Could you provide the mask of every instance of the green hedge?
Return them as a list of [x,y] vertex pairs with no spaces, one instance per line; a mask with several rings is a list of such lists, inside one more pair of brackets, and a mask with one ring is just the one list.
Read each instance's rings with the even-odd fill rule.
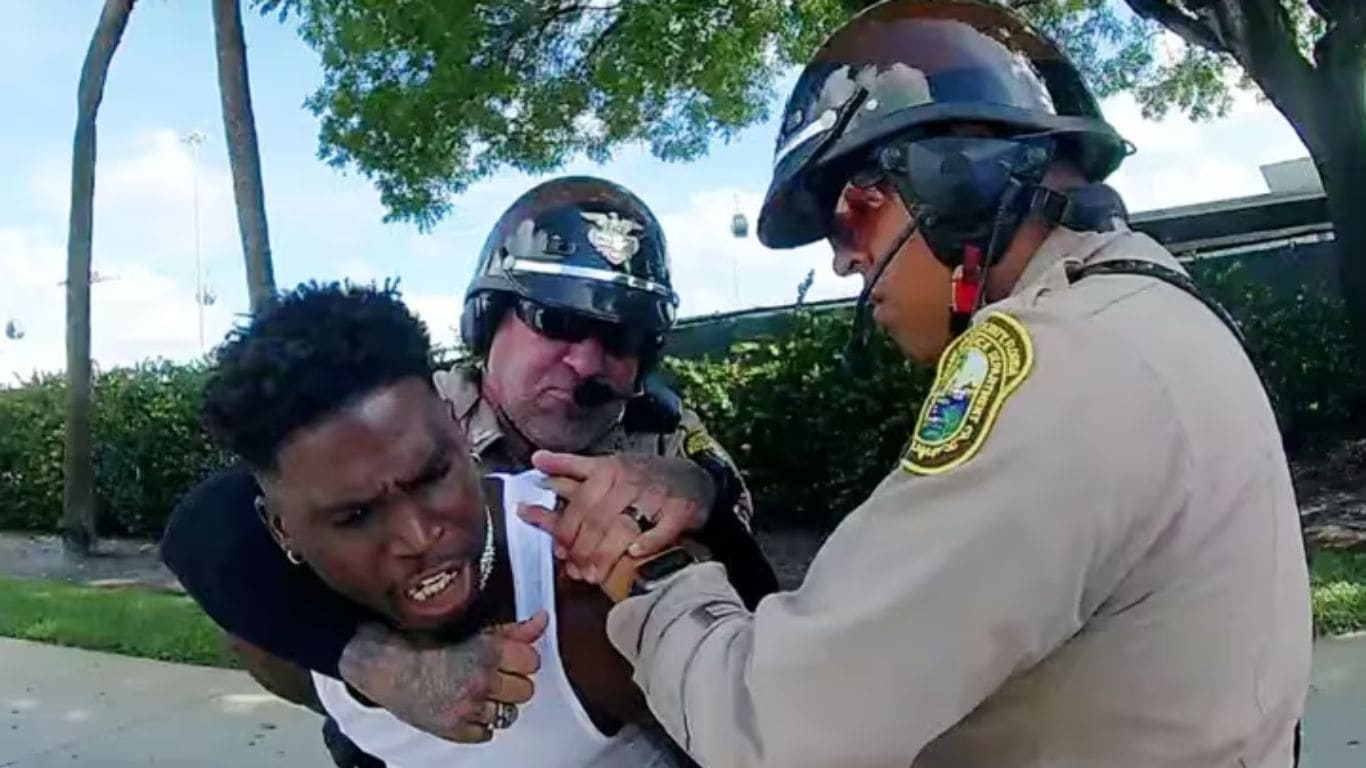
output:
[[[890,469],[907,440],[931,377],[928,370],[910,368],[881,336],[871,345],[872,375],[854,378],[840,371],[837,358],[848,337],[851,317],[849,311],[799,312],[780,336],[735,344],[728,360],[670,361],[683,395],[744,470],[756,499],[760,524],[830,527],[855,506]],[[1269,286],[1248,279],[1240,262],[1214,261],[1197,264],[1191,271],[1205,290],[1228,308],[1242,326],[1254,358],[1273,397],[1288,449],[1297,454],[1324,448],[1344,436],[1366,433],[1366,366],[1353,351],[1343,304],[1318,286]]]
[[[158,537],[176,500],[199,478],[228,461],[228,457],[210,444],[196,417],[204,370],[201,364],[179,365],[160,360],[98,374],[94,381],[94,453],[100,534]],[[63,414],[66,387],[63,377],[43,376],[18,389],[0,390],[0,529],[53,531],[58,527],[62,494]]]
[[[860,501],[892,465],[908,437],[931,372],[909,366],[877,332],[871,334],[868,372],[854,377],[841,369],[839,355],[849,334],[849,312],[800,312],[781,336],[738,343],[726,360],[668,361],[679,389],[747,474],[764,524],[829,527]],[[97,489],[103,534],[157,536],[177,498],[201,476],[228,461],[206,441],[195,417],[204,372],[201,364],[184,365],[156,362],[99,374],[95,388]],[[1273,393],[1290,450],[1311,450],[1347,434],[1362,434],[1366,402],[1366,368],[1352,350],[1343,306],[1320,290],[1264,285],[1248,279],[1237,265],[1196,267],[1196,278],[1243,322],[1256,360]],[[0,529],[55,530],[61,504],[63,380],[49,375],[18,389],[0,390]]]

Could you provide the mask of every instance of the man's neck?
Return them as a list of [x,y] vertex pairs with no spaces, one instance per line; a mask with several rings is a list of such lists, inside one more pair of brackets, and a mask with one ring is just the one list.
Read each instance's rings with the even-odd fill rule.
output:
[[1030,262],[1048,236],[1049,230],[1043,223],[1035,219],[1030,219],[1020,227],[1000,262],[988,272],[986,287],[988,303],[998,301],[1011,295]]

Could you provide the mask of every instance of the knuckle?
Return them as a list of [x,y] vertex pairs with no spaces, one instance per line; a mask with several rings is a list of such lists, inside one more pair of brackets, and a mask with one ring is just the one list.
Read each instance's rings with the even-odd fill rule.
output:
[[486,698],[491,690],[491,682],[489,672],[485,670],[481,670],[466,681],[462,689],[462,703],[466,704],[471,707],[475,707]]

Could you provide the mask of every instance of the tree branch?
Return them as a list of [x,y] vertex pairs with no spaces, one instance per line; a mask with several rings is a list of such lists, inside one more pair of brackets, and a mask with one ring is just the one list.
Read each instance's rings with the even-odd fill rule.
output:
[[1314,69],[1301,53],[1297,39],[1298,32],[1288,12],[1279,0],[1208,0],[1210,14],[1216,17],[1231,44],[1229,52],[1258,84],[1266,95],[1290,121],[1311,151],[1317,155],[1323,148],[1321,117],[1315,108],[1318,85]]
[[1204,23],[1196,16],[1166,0],[1127,0],[1128,5],[1138,15],[1157,22],[1179,36],[1188,43],[1219,53],[1228,53],[1230,49],[1221,31],[1211,25]]
[[590,66],[592,61],[596,56],[608,39],[614,35],[621,26],[626,16],[624,10],[603,29],[588,47],[582,60],[585,67]]

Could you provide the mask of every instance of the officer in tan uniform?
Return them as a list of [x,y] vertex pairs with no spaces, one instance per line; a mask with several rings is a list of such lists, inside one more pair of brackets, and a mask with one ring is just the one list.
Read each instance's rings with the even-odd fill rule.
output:
[[[766,245],[783,249],[825,238],[833,245],[836,271],[864,277],[860,304],[912,360],[938,361],[938,375],[899,463],[827,540],[798,590],[766,597],[755,611],[746,610],[713,562],[666,570],[645,562],[646,576],[609,617],[609,637],[632,664],[654,714],[679,743],[708,768],[969,766],[1077,768],[1290,767],[1309,674],[1311,627],[1307,577],[1295,499],[1273,412],[1232,324],[1194,289],[1180,264],[1155,242],[1126,228],[1119,198],[1101,183],[1128,151],[1057,48],[1000,7],[972,0],[894,0],[871,7],[833,33],[807,66],[788,102],[759,231]],[[550,456],[537,463],[582,469],[596,459]],[[887,409],[915,407],[888,391]]]
[[[629,545],[639,543],[648,554],[688,533],[720,554],[749,606],[777,588],[776,575],[751,534],[751,496],[732,460],[701,422],[654,373],[678,300],[672,288],[665,234],[649,207],[621,185],[595,177],[566,175],[535,186],[508,207],[489,234],[466,292],[461,331],[463,343],[483,362],[436,373],[433,381],[468,435],[477,461],[487,472],[517,472],[529,468],[533,451],[543,448],[611,458],[595,473],[614,489],[592,508],[570,507],[567,520],[543,516],[530,520],[553,531],[556,524],[574,529],[575,553],[604,576]],[[663,472],[666,492],[645,500],[624,498],[628,475]],[[689,496],[710,496],[710,509],[687,510],[682,500]],[[710,485],[691,494],[698,480]]]

